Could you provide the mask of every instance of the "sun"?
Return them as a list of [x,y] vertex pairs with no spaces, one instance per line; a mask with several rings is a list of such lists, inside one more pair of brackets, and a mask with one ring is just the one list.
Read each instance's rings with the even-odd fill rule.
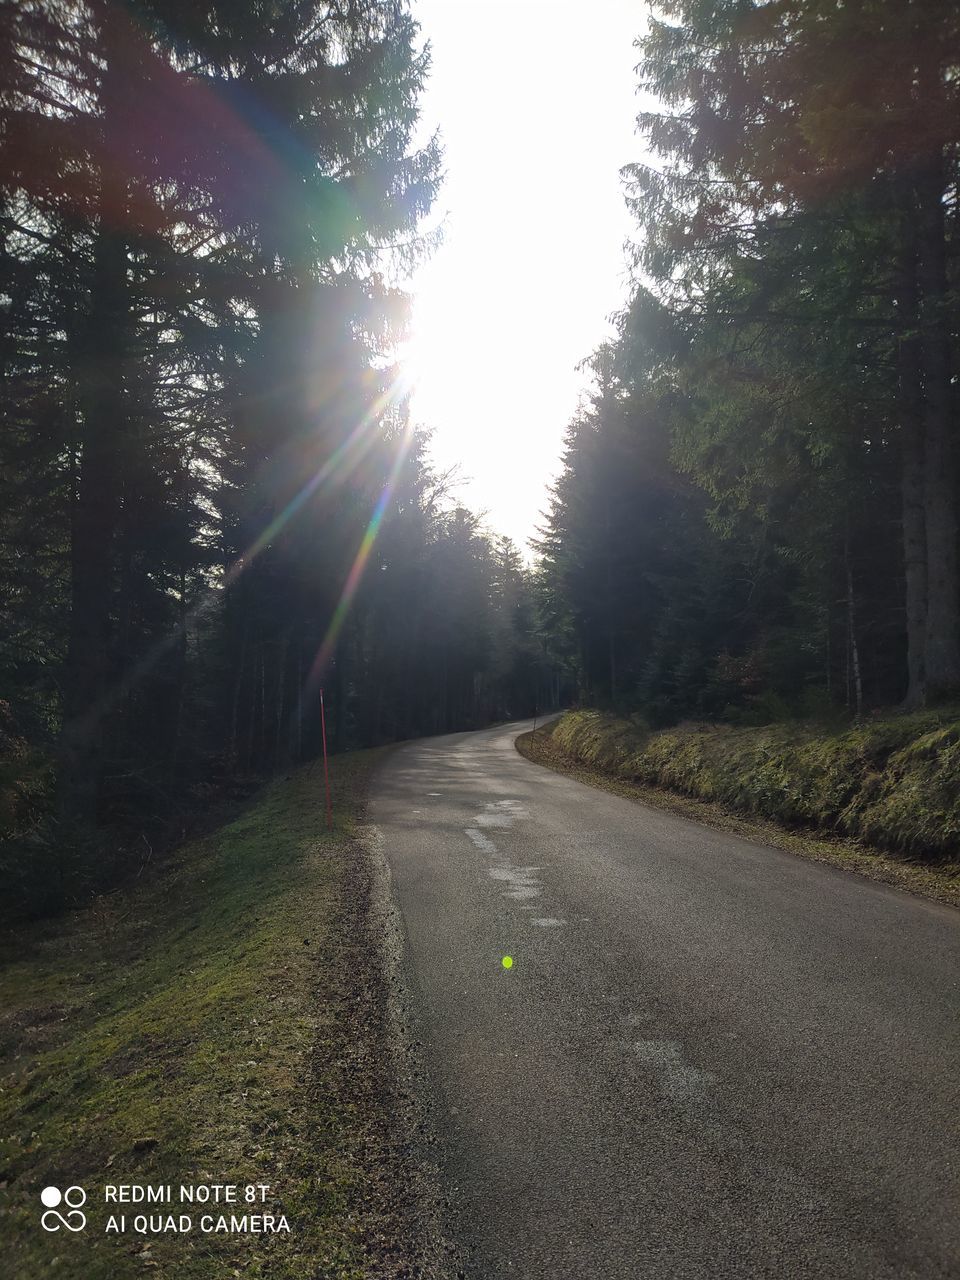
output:
[[[564,379],[557,375],[545,384],[541,371],[556,362],[554,330],[535,324],[524,274],[510,271],[506,257],[493,268],[489,259],[460,254],[440,255],[414,279],[410,335],[398,354],[409,391],[413,422],[431,432],[430,457],[439,470],[457,473],[456,499],[487,515],[490,526],[510,535],[522,548],[543,504],[544,457],[559,456],[560,439],[572,397]],[[568,360],[572,377],[575,360]]]
[[497,376],[502,376],[498,348],[499,315],[496,300],[483,295],[475,281],[467,282],[448,272],[426,270],[418,279],[412,310],[411,332],[401,354],[404,368],[419,415],[449,437],[469,435],[471,416],[469,402],[484,371],[498,369]]

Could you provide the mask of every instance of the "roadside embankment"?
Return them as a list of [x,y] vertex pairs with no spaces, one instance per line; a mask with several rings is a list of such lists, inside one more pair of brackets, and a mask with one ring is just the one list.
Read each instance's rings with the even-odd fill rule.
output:
[[568,712],[545,730],[518,740],[520,752],[543,764],[573,772],[585,781],[622,790],[698,819],[736,829],[811,857],[837,862],[886,881],[960,906],[960,714],[954,709],[878,718],[834,732],[806,724],[781,724],[757,728],[688,724],[664,731],[651,731],[639,721],[591,710]]
[[[25,1280],[121,1280],[146,1274],[188,1280],[241,1275],[274,1279],[433,1276],[438,1244],[424,1215],[415,1134],[419,1120],[398,1090],[396,981],[380,955],[383,907],[374,848],[361,822],[365,792],[379,752],[359,752],[332,760],[334,830],[326,831],[322,771],[311,765],[268,787],[235,821],[183,848],[148,877],[77,912],[19,930],[4,949],[0,981],[0,1145],[5,1173],[0,1192],[6,1273]],[[87,1225],[81,1231],[41,1229],[43,1187],[83,1187]],[[170,1199],[106,1203],[105,1187],[170,1187]],[[238,1202],[183,1203],[180,1187],[241,1187]],[[109,1219],[123,1214],[125,1231],[108,1230]],[[248,1204],[245,1187],[268,1188]],[[235,1231],[230,1218],[247,1218]]]

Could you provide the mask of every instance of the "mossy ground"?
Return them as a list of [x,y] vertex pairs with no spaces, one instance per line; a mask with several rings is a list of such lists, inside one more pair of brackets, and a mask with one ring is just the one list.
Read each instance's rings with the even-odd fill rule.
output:
[[[270,786],[243,815],[208,837],[185,847],[148,881],[99,900],[86,910],[21,931],[6,946],[0,981],[0,1124],[3,1273],[24,1280],[59,1276],[79,1280],[119,1280],[148,1273],[186,1280],[235,1276],[356,1278],[366,1273],[356,1204],[364,1199],[363,1173],[348,1139],[357,1118],[337,1076],[342,1003],[349,997],[343,899],[351,860],[357,858],[356,822],[375,752],[362,752],[333,761],[335,830],[325,830],[322,774],[314,765]],[[269,1183],[266,1212],[284,1212],[291,1223],[290,1236],[107,1235],[102,1187],[107,1183]],[[76,1184],[89,1190],[85,1232],[48,1234],[40,1228],[42,1187]]]
[[518,748],[528,757],[585,781],[800,854],[837,865],[960,907],[960,717],[955,709],[889,717],[833,733],[813,725],[784,724],[760,728],[736,728],[714,725],[686,725],[667,731],[652,732],[639,721],[590,710],[569,712],[542,731],[519,739]]

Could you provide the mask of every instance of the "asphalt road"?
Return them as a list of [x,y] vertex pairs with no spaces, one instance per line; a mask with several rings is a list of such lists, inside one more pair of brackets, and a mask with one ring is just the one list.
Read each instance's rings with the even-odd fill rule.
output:
[[453,1205],[452,1231],[468,1252],[468,1276],[591,1280],[750,1277],[894,1278],[960,1276],[960,913],[586,786],[521,759],[512,743],[525,724],[411,743],[392,753],[380,776],[370,816],[380,829],[406,931],[408,976],[437,1119],[443,1189]]

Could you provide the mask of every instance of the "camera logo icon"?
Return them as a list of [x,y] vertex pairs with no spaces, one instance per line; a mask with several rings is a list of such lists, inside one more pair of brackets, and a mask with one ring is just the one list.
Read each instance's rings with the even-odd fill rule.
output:
[[[87,1196],[84,1188],[74,1185],[62,1191],[56,1186],[47,1186],[41,1193],[41,1201],[46,1210],[41,1217],[41,1224],[47,1232],[58,1232],[62,1227],[73,1232],[82,1231],[86,1225],[86,1215],[79,1210],[86,1202]],[[58,1211],[61,1204],[66,1206],[66,1212]]]

